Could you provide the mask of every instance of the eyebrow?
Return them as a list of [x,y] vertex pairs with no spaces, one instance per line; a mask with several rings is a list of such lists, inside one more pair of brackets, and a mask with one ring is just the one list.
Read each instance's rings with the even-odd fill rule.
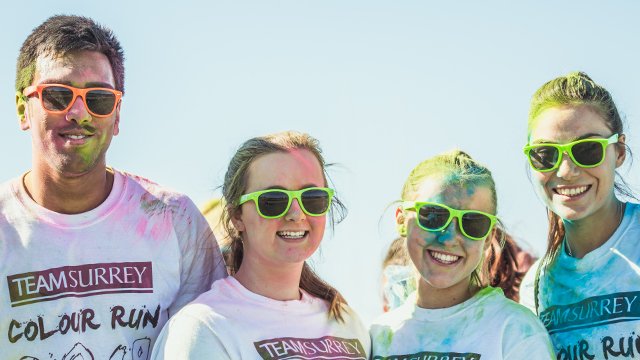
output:
[[[568,143],[576,141],[595,137],[602,138],[607,138],[607,136],[601,134],[595,133],[588,133],[571,139],[566,143]],[[549,143],[550,144],[560,144],[557,142],[544,139],[539,139],[534,141],[530,144],[545,144]]]
[[[96,87],[114,89],[114,86],[108,83],[100,82],[88,82],[85,84],[85,88],[92,88]],[[71,82],[70,81],[54,79],[43,79],[45,80],[41,80],[39,84],[60,84],[64,85],[73,86]]]
[[[279,190],[290,190],[286,188],[278,185],[274,185],[266,188],[264,190],[278,189]],[[315,184],[305,184],[298,190],[303,189],[304,189],[312,187],[322,187]]]

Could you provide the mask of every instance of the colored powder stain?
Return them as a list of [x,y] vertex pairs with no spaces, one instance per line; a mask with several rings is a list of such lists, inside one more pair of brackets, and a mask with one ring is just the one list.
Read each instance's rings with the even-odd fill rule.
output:
[[145,234],[147,227],[148,222],[146,218],[142,219],[141,219],[136,226],[136,234],[141,237]]
[[149,215],[153,215],[162,213],[165,209],[166,205],[163,201],[152,195],[147,193],[141,197],[140,205],[143,211]]
[[387,327],[385,327],[383,331],[379,332],[374,342],[375,343],[383,349],[388,349],[390,348],[393,341],[393,338],[394,334],[392,330]]

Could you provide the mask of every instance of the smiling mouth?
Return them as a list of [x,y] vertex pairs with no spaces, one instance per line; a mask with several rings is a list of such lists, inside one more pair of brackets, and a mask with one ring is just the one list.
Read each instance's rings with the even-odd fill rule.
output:
[[278,231],[277,234],[280,237],[284,239],[291,240],[296,240],[304,238],[308,233],[308,231]]
[[567,188],[557,188],[553,189],[554,192],[559,195],[570,197],[575,197],[583,194],[589,190],[592,186],[593,185],[585,185],[587,186],[582,186]]
[[459,256],[453,255],[440,252],[432,250],[427,250],[431,258],[437,262],[442,264],[449,265],[457,262],[463,257]]

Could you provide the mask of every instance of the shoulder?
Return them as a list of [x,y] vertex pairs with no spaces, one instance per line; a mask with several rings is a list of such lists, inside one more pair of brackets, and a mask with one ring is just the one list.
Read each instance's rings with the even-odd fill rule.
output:
[[372,321],[370,329],[373,332],[386,328],[398,328],[407,321],[412,318],[412,314],[415,308],[415,304],[411,301],[406,301],[404,304],[388,312],[382,314]]
[[113,170],[117,173],[122,176],[126,185],[129,201],[138,201],[145,212],[150,213],[160,213],[165,211],[169,211],[175,213],[180,210],[199,211],[188,196],[164,186],[160,185],[155,182],[143,177],[119,170]]
[[493,289],[487,296],[486,302],[481,303],[485,310],[485,315],[487,319],[495,323],[491,328],[498,328],[500,324],[494,322],[502,322],[505,334],[510,334],[513,328],[517,327],[517,333],[525,337],[529,334],[534,334],[546,331],[537,317],[530,309],[505,297],[500,289]]
[[124,171],[114,170],[117,173],[124,177],[127,186],[138,192],[146,193],[147,194],[165,202],[175,201],[182,198],[187,198],[184,194],[180,193],[141,176],[132,174]]
[[0,205],[17,198],[20,187],[20,183],[22,178],[22,176],[15,178],[0,183]]

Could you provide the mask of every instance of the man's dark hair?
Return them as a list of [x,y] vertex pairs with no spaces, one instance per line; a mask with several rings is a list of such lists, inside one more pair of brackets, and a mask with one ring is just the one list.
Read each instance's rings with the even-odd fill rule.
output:
[[80,16],[56,15],[49,18],[31,32],[21,47],[17,63],[15,90],[21,92],[32,83],[34,77],[37,58],[42,55],[63,56],[70,52],[82,50],[95,51],[102,53],[107,57],[110,63],[115,81],[115,88],[124,92],[124,54],[119,42],[111,30],[98,24],[89,18]]

